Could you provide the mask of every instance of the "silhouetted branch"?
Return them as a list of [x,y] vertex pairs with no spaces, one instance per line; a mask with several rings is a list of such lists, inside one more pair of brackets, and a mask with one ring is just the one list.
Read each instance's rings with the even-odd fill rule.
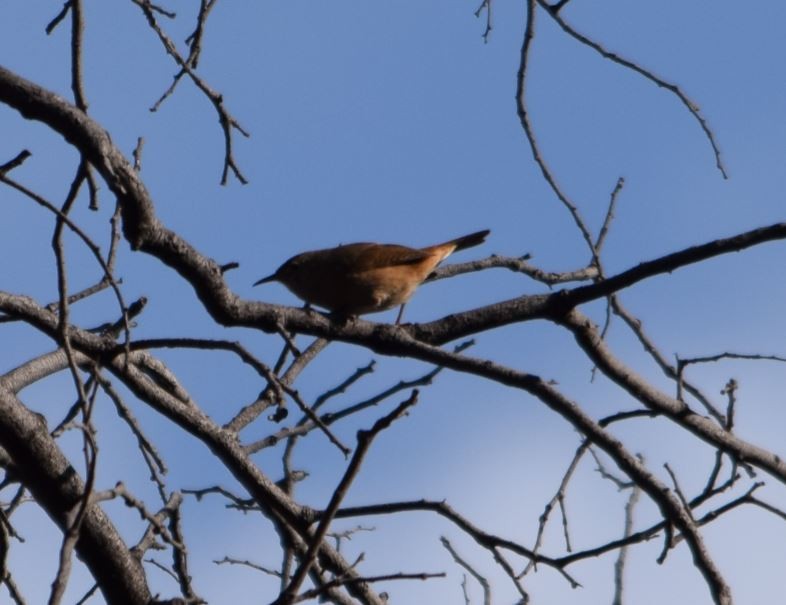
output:
[[607,50],[600,44],[575,30],[560,17],[559,10],[564,5],[564,0],[550,7],[545,0],[536,0],[556,22],[563,31],[576,40],[599,53],[603,57],[637,73],[658,86],[667,90],[677,97],[699,124],[712,148],[717,167],[724,179],[729,178],[721,159],[720,150],[713,133],[707,122],[701,114],[698,106],[685,95],[679,87],[655,75],[638,64]]
[[451,544],[448,539],[443,536],[440,539],[442,544],[445,548],[449,552],[456,563],[468,571],[482,587],[484,598],[483,605],[492,605],[492,592],[490,582],[481,574],[476,570],[464,559],[460,556]]
[[273,605],[287,605],[296,602],[297,592],[308,574],[328,529],[351,485],[358,473],[361,465],[375,437],[381,432],[389,428],[394,421],[405,415],[408,409],[417,403],[418,397],[418,392],[416,388],[409,397],[388,414],[377,420],[369,430],[358,431],[357,439],[358,443],[348,466],[341,480],[335,490],[326,509],[319,517],[319,522],[310,541],[308,548],[289,584],[275,601]]
[[[199,47],[192,46],[190,57],[184,59],[177,50],[175,45],[159,26],[154,14],[154,10],[149,0],[133,0],[142,10],[150,26],[157,35],[168,53],[175,61],[181,70],[175,77],[172,85],[151,111],[155,111],[162,101],[173,92],[177,83],[184,74],[188,75],[197,87],[212,103],[218,115],[225,141],[225,151],[223,171],[221,181],[222,186],[226,184],[230,170],[243,185],[248,182],[238,167],[233,154],[232,130],[236,130],[246,137],[250,136],[230,113],[226,108],[223,95],[208,86],[205,81],[196,74],[193,69],[198,58],[198,53],[193,51]],[[204,19],[206,15],[203,11],[199,19]]]

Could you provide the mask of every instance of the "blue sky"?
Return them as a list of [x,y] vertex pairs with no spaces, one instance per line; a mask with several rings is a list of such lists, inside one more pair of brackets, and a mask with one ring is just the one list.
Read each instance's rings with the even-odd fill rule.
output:
[[[454,259],[529,253],[544,270],[577,269],[589,260],[580,236],[541,178],[518,123],[514,97],[524,14],[523,2],[495,2],[494,31],[485,45],[475,3],[219,2],[210,18],[199,70],[252,137],[235,136],[235,157],[250,183],[219,186],[224,142],[212,106],[186,81],[156,114],[148,111],[176,71],[133,3],[86,2],[85,85],[91,113],[130,156],[139,135],[145,138],[142,174],[163,220],[219,262],[239,261],[227,280],[241,295],[290,305],[298,302],[281,286],[250,287],[295,252],[362,240],[427,245],[483,228],[493,230],[485,245]],[[573,0],[562,15],[580,31],[679,86],[698,104],[717,137],[730,178],[723,180],[699,126],[674,96],[568,39],[541,12],[527,91],[533,124],[546,159],[593,229],[598,230],[617,177],[627,179],[604,257],[609,274],[675,249],[783,219],[786,143],[783,2],[761,2],[753,10],[730,0],[639,2]],[[531,543],[539,516],[579,441],[570,427],[531,397],[466,376],[443,373],[408,417],[379,438],[347,501],[351,504],[421,497],[444,498],[483,527]],[[650,280],[621,295],[668,355],[702,355],[728,350],[784,354],[782,243],[769,245]],[[356,535],[347,552],[368,551],[363,572],[449,571],[447,580],[385,586],[395,603],[459,603],[461,574],[439,544],[442,532],[493,579],[500,604],[515,597],[486,554],[432,516],[414,515],[360,521],[378,530]],[[214,566],[210,559],[226,554],[273,567],[278,563],[277,543],[266,521],[225,512],[220,501],[185,504],[197,590],[212,603],[258,603],[272,583],[249,570]],[[590,364],[565,332],[547,323],[516,326],[478,336],[473,352],[549,378],[597,416],[634,405],[605,379],[590,382]],[[266,334],[216,328],[179,277],[152,259],[124,248],[118,266],[126,298],[151,297],[135,333],[138,337],[193,336],[239,339],[271,364],[281,343]],[[766,603],[780,587],[776,564],[786,556],[786,529],[762,511],[737,511],[704,533],[722,570],[728,574],[738,603]],[[0,255],[25,261],[0,263],[0,288],[50,302],[56,294],[50,217],[7,189],[1,191]],[[68,96],[68,24],[47,37],[42,30],[62,4],[13,1],[0,8],[0,63],[43,85]],[[747,362],[698,368],[690,374],[714,395],[733,374],[740,382],[739,434],[782,453],[784,368]],[[0,163],[27,147],[34,156],[13,175],[59,203],[78,161],[60,138],[0,106]],[[162,354],[205,409],[221,422],[260,391],[259,381],[226,354]],[[708,592],[682,545],[657,567],[658,540],[632,550],[627,588],[631,603],[710,603]],[[407,321],[418,321],[543,289],[525,278],[498,269],[423,286],[406,310]],[[639,421],[617,432],[663,478],[662,462],[673,464],[688,491],[700,490],[713,454],[663,423]],[[620,534],[624,496],[596,475],[587,459],[567,497],[575,543],[587,546]],[[168,423],[136,401],[132,407],[171,465],[171,488],[233,483],[200,444],[182,440]],[[529,580],[534,602],[591,604],[611,601],[611,556],[571,569],[585,588],[574,590],[545,568]],[[101,476],[107,488],[121,475],[134,490],[153,499],[132,440],[105,401],[100,411]],[[35,561],[55,557],[52,525],[28,505],[18,521],[28,542],[14,546],[12,564],[32,603],[44,601],[49,584],[25,575]],[[296,463],[314,474],[297,493],[314,506],[324,506],[343,469],[343,458],[318,434],[303,442]],[[312,399],[373,358],[366,350],[334,343],[303,376],[300,392]],[[379,359],[379,370],[335,405],[349,404],[429,369],[407,360]],[[4,326],[0,371],[50,349],[52,343],[28,330]],[[54,416],[69,403],[68,377],[59,375],[23,393],[29,406]],[[671,390],[619,321],[608,336],[615,352],[663,388]],[[98,280],[99,270],[79,243],[71,239],[68,249],[74,290]],[[100,213],[77,208],[76,218],[106,246],[112,201],[104,187]],[[109,293],[73,308],[74,320],[90,326],[116,317]],[[192,7],[169,6],[181,14],[165,28],[179,44],[191,32]],[[139,534],[135,517],[117,503],[108,505],[131,541]],[[259,463],[274,479],[280,476],[279,451],[259,454]],[[358,427],[373,423],[372,412],[336,430],[350,444]],[[166,595],[174,592],[170,579],[151,569],[151,582]],[[547,537],[546,550],[555,554],[563,548],[557,523]],[[76,600],[89,581],[77,570],[68,593]],[[272,427],[261,421],[243,433],[248,440],[264,436]],[[786,502],[783,490],[773,484],[761,492],[772,502]],[[641,527],[656,513],[646,500],[640,507]],[[596,304],[585,310],[600,321],[604,309]],[[371,318],[393,322],[393,311]],[[76,435],[64,442],[76,452]]]

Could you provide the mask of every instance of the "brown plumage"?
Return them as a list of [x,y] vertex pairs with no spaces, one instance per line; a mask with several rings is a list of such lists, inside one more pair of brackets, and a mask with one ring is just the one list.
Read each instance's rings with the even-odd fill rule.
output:
[[273,274],[256,282],[254,286],[271,281],[279,281],[302,300],[342,315],[357,315],[385,310],[405,304],[417,288],[447,256],[456,251],[478,245],[483,242],[490,230],[483,230],[439,244],[418,249],[394,244],[360,243],[344,245],[333,248],[301,253],[289,259]]

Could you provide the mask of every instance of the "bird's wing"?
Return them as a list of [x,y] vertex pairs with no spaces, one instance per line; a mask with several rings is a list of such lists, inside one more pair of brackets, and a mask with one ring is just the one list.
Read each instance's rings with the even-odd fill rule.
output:
[[335,258],[351,272],[362,272],[385,267],[413,264],[420,262],[430,256],[429,252],[404,246],[389,244],[357,243],[341,246],[335,249],[338,253]]

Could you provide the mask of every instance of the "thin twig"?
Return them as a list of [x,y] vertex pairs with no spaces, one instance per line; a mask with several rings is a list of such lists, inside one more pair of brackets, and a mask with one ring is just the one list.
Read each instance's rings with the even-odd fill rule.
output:
[[[126,314],[126,306],[121,292],[117,284],[107,263],[104,259],[98,246],[71,219],[46,199],[24,186],[9,178],[4,174],[0,172],[0,181],[10,186],[57,216],[74,233],[83,241],[96,259],[101,267],[106,278],[111,286],[120,307],[122,314]],[[130,326],[126,322],[124,327],[126,342],[130,339]]]
[[75,605],[84,605],[96,592],[99,588],[99,584],[95,583],[90,590],[87,591],[83,597],[76,602]]
[[598,277],[598,269],[594,266],[589,266],[578,270],[563,272],[553,272],[545,271],[526,261],[532,257],[528,254],[521,257],[511,257],[492,255],[487,258],[461,263],[455,263],[442,266],[435,270],[427,279],[426,283],[456,276],[461,274],[480,271],[495,268],[503,268],[513,272],[523,274],[534,280],[550,286],[565,283],[579,281],[589,281]]
[[191,64],[197,56],[192,54],[187,58],[183,58],[170,38],[163,32],[156,19],[151,4],[149,0],[131,0],[140,7],[147,20],[149,25],[157,35],[167,52],[175,61],[181,70],[175,77],[172,89],[185,72],[194,83],[212,103],[217,113],[224,134],[225,144],[224,164],[221,181],[222,186],[227,183],[229,170],[243,185],[248,182],[240,170],[234,158],[233,151],[232,131],[236,130],[246,137],[251,136],[226,109],[223,95],[214,90],[193,71]]
[[173,560],[173,569],[177,577],[181,592],[189,603],[207,603],[199,597],[193,589],[191,576],[188,570],[188,551],[185,545],[185,540],[182,529],[180,506],[182,502],[182,497],[180,493],[175,492],[167,503],[165,508],[169,517],[169,527],[173,540],[172,556]]
[[24,148],[19,154],[4,164],[0,165],[0,174],[4,175],[14,169],[20,166],[32,155],[30,151]]
[[556,22],[563,31],[581,43],[593,49],[603,57],[613,62],[637,73],[658,86],[667,90],[677,97],[699,124],[712,148],[717,167],[725,180],[728,176],[722,161],[720,150],[713,133],[704,117],[701,115],[699,107],[685,95],[679,87],[661,78],[634,62],[607,50],[597,42],[578,32],[564,21],[559,14],[560,3],[554,7],[550,7],[545,0],[536,0]]
[[786,362],[786,357],[777,355],[761,354],[749,354],[728,352],[718,354],[700,357],[688,358],[680,358],[679,364],[684,367],[692,364],[716,362],[725,359],[752,360],[760,360],[769,361]]
[[431,573],[419,572],[421,573],[397,573],[372,576],[367,576],[336,578],[324,583],[319,587],[305,591],[300,595],[295,598],[294,603],[315,599],[332,589],[351,584],[361,583],[370,583],[386,581],[403,580],[417,580],[424,581],[429,579],[446,577],[445,572]]
[[[70,516],[69,525],[65,531],[59,554],[58,570],[52,584],[48,605],[58,605],[63,598],[71,569],[72,555],[80,534],[81,527],[92,503],[92,498],[98,449],[90,422],[92,407],[92,401],[86,403],[84,412],[85,422],[82,428],[83,444],[83,450],[86,461],[86,476],[83,494],[75,505],[75,509]],[[92,399],[96,392],[94,388]]]
[[21,591],[13,579],[10,573],[7,572],[4,577],[2,581],[6,586],[8,590],[9,594],[15,605],[27,605],[26,601],[22,595]]
[[156,485],[162,500],[166,501],[164,481],[161,476],[167,473],[167,467],[153,443],[144,434],[140,425],[109,380],[96,372],[95,376],[103,390],[114,404],[118,415],[127,425],[136,439],[138,447],[150,472],[150,478]]
[[71,0],[66,0],[63,5],[60,11],[49,23],[46,27],[45,31],[47,35],[51,35],[55,28],[64,20],[68,13],[71,7]]
[[[612,605],[623,605],[624,581],[624,573],[629,547],[628,545],[624,545],[619,549],[617,558],[614,567],[614,584],[615,590]],[[631,492],[625,507],[625,517],[623,539],[629,538],[633,533],[634,518],[633,517],[634,510],[641,496],[641,490],[635,483],[631,488]]]
[[[536,553],[540,550],[548,521],[551,513],[555,505],[559,501],[563,499],[569,482],[578,466],[579,462],[589,447],[590,442],[584,439],[577,449],[560,482],[558,489],[552,498],[545,506],[544,510],[539,519],[538,527],[533,552]],[[537,564],[537,559],[531,557],[520,576],[526,575],[531,569],[535,569]],[[566,526],[564,531],[567,532]]]
[[409,408],[416,404],[418,399],[418,392],[416,388],[409,397],[388,414],[375,422],[371,429],[359,431],[357,436],[358,444],[347,468],[341,480],[334,491],[329,503],[322,515],[311,539],[307,550],[289,584],[272,605],[289,605],[296,602],[297,592],[308,574],[330,525],[351,485],[358,473],[361,465],[375,437],[381,432],[390,427],[393,422],[405,414]]
[[569,574],[564,569],[565,565],[560,563],[555,559],[537,552],[513,541],[481,530],[466,518],[458,513],[444,501],[416,500],[341,508],[336,514],[335,518],[354,518],[359,516],[376,515],[386,515],[403,512],[432,512],[446,519],[472,538],[476,543],[487,550],[504,549],[524,558],[536,560],[537,563],[547,565],[558,572],[575,588],[581,585]]
[[442,536],[440,540],[444,548],[449,552],[456,563],[468,571],[482,587],[484,597],[483,601],[484,605],[492,605],[492,596],[491,585],[487,578],[474,569],[466,560],[461,557],[446,537]]
[[527,0],[527,15],[524,35],[520,55],[520,60],[517,78],[517,90],[516,94],[517,110],[521,125],[524,131],[534,159],[547,183],[559,201],[569,212],[588,247],[591,252],[593,260],[597,261],[597,255],[591,234],[577,207],[562,190],[544,159],[540,149],[529,118],[529,112],[526,100],[526,83],[531,43],[535,34],[535,16],[537,9],[536,4],[537,0]]
[[493,0],[482,0],[481,4],[476,10],[474,14],[478,19],[485,10],[486,16],[486,23],[484,32],[482,36],[484,43],[488,43],[489,38],[493,27]]
[[700,389],[692,384],[680,379],[677,368],[671,365],[645,331],[642,322],[623,306],[616,294],[610,297],[612,310],[620,317],[631,330],[642,346],[666,376],[675,381],[691,394],[719,424],[724,425],[726,421],[723,414],[719,412],[706,395],[702,393]]
[[281,572],[253,563],[248,560],[244,560],[236,559],[225,556],[223,559],[212,561],[217,565],[227,564],[234,565],[238,565],[248,567],[272,576],[279,578],[281,577]]
[[[269,384],[256,401],[246,406],[237,413],[224,427],[232,432],[238,432],[250,424],[266,409],[276,401],[278,396],[274,387]],[[280,384],[291,385],[308,364],[330,343],[327,339],[317,338],[297,357],[279,380]],[[274,368],[274,372],[277,376],[286,353],[289,349],[285,346],[279,361]]]
[[605,242],[611,223],[615,217],[615,213],[618,197],[625,183],[624,177],[619,177],[611,194],[609,204],[604,221],[598,235],[595,246],[596,249],[599,255]]

